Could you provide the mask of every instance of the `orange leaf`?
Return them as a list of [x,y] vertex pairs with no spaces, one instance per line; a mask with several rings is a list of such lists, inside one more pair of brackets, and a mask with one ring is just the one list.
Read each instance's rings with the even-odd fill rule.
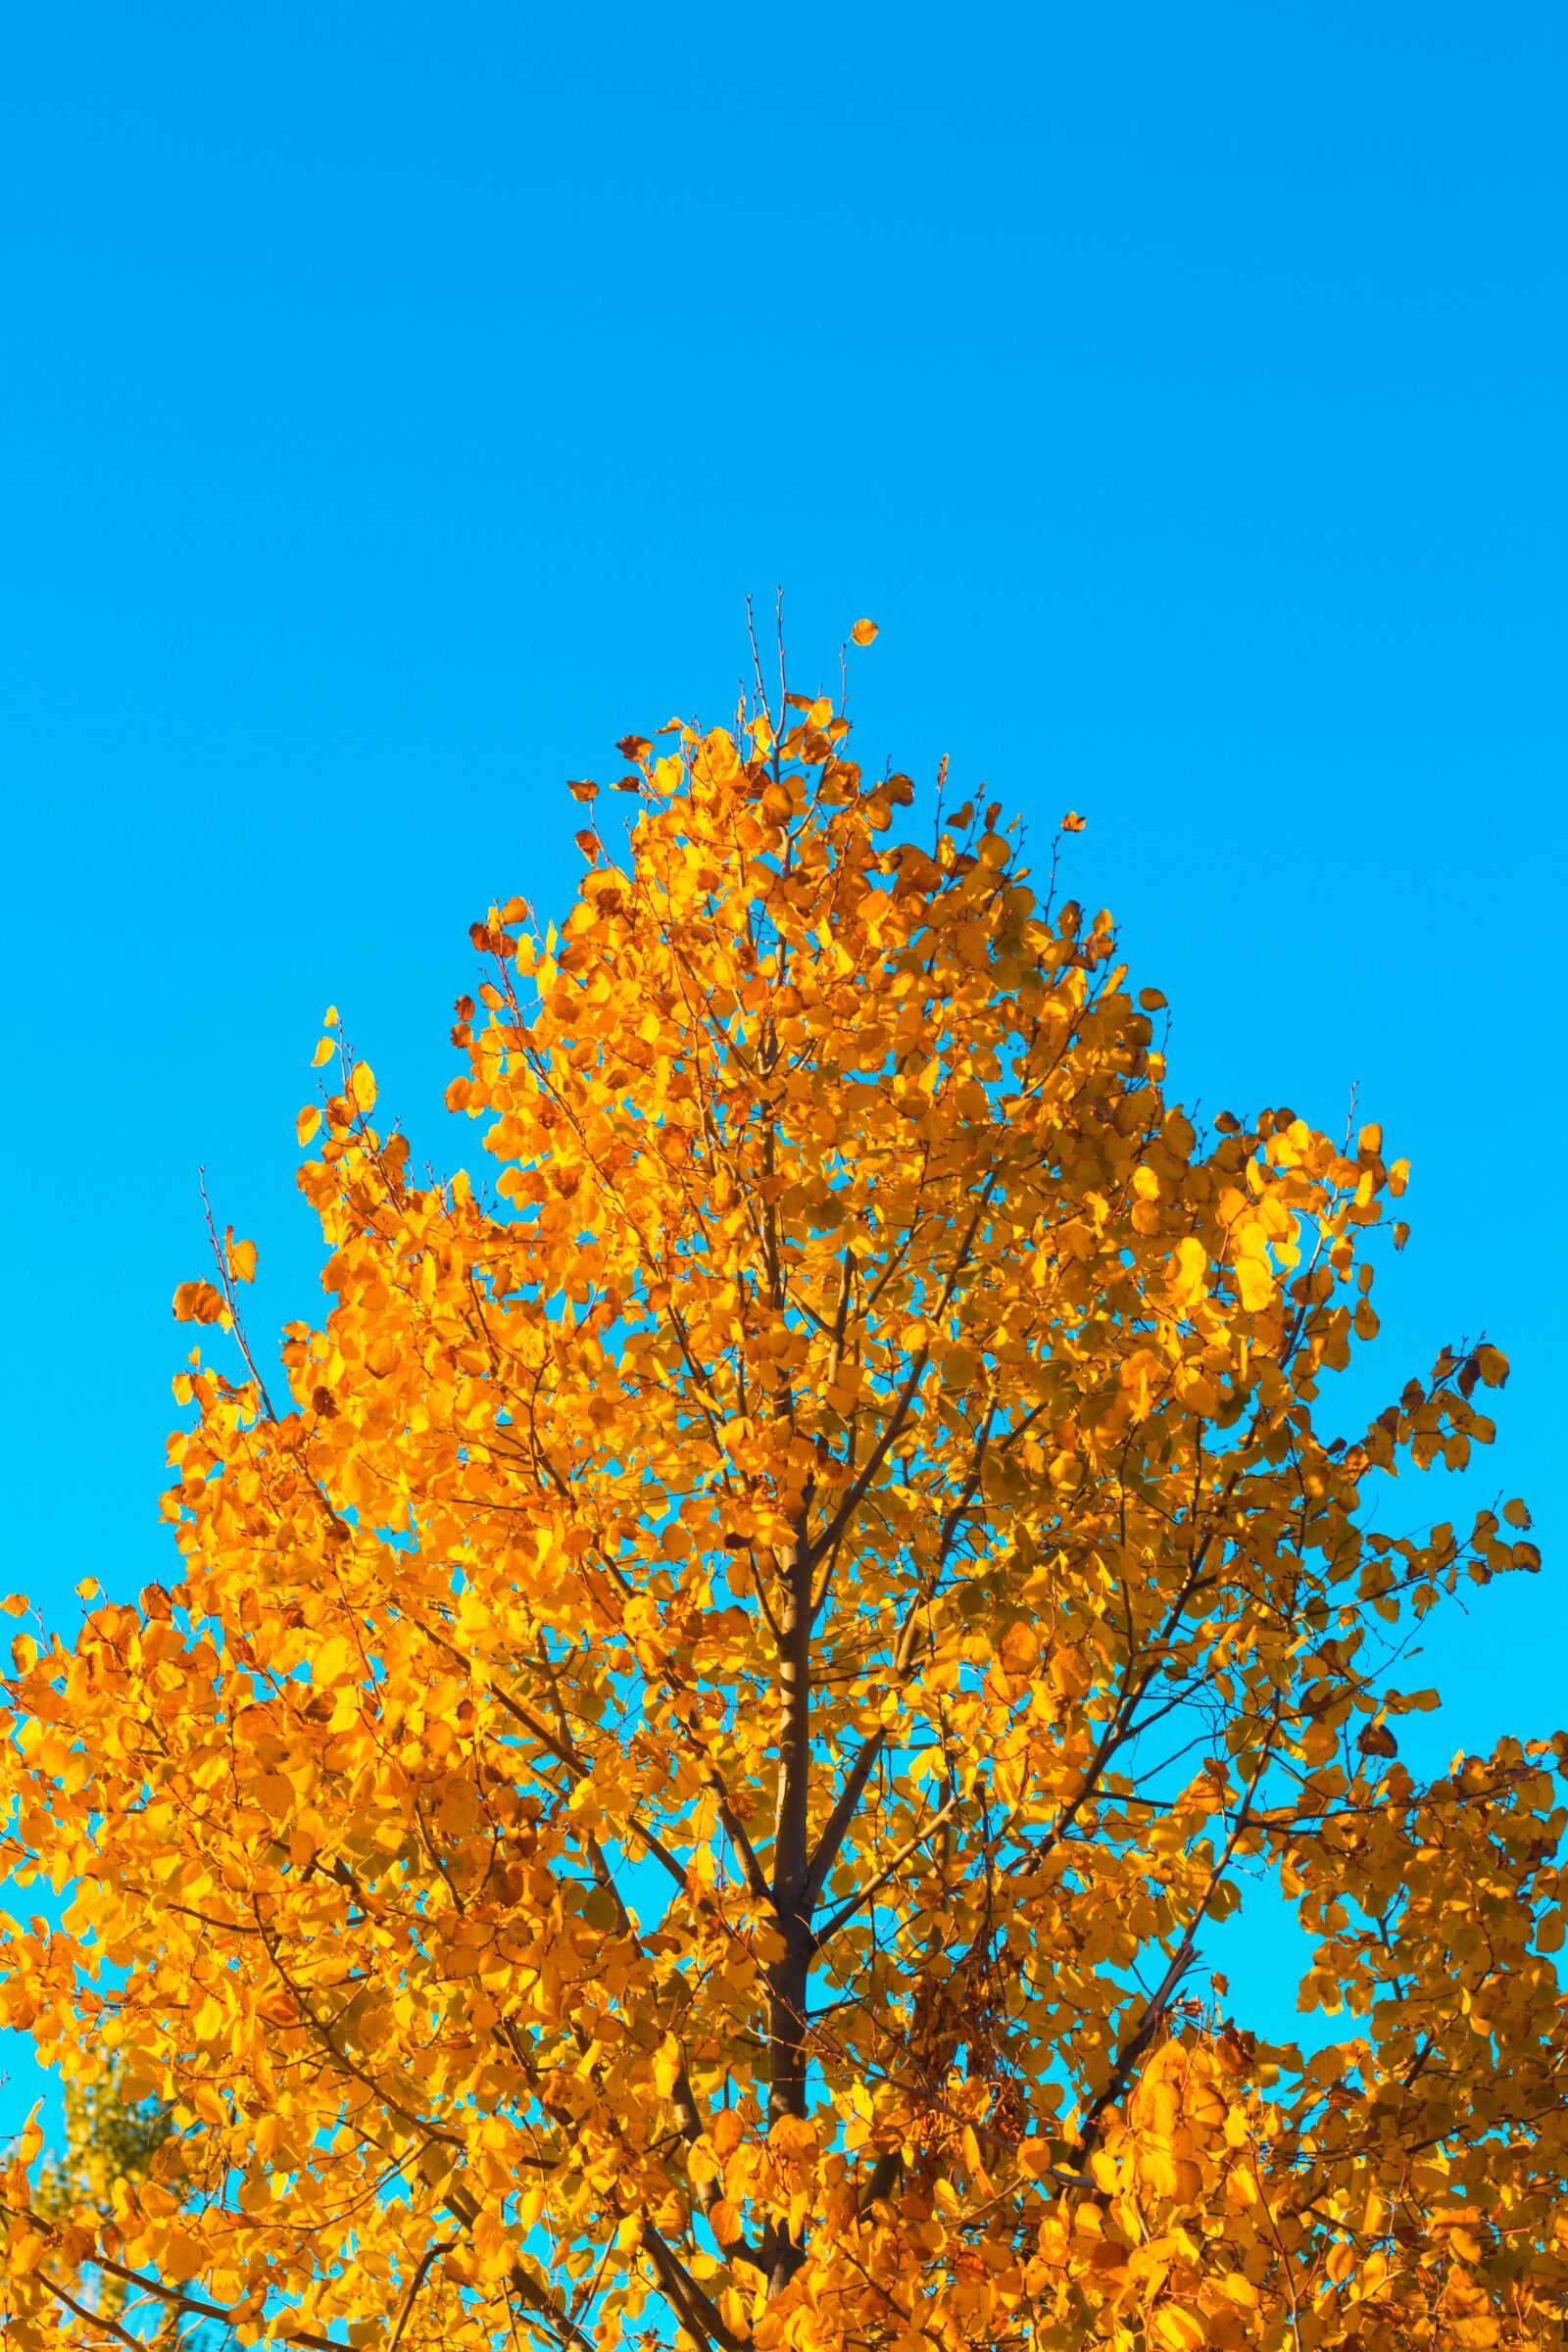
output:
[[868,618],[862,617],[856,622],[851,631],[851,637],[855,644],[860,647],[868,647],[878,635],[878,624]]
[[187,1282],[178,1286],[173,1296],[172,1312],[176,1320],[209,1324],[219,1322],[224,1306],[222,1295],[216,1286],[208,1282]]
[[741,2234],[742,2223],[737,2207],[731,2201],[720,2199],[709,2211],[708,2219],[714,2234],[721,2244],[727,2245],[735,2241]]

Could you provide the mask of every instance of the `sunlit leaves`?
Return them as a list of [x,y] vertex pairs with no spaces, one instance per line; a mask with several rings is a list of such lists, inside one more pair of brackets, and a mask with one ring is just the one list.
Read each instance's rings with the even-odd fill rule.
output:
[[[1555,2341],[1565,2295],[1560,1742],[1509,1740],[1423,1785],[1399,1662],[1425,1613],[1464,1588],[1539,1564],[1522,1502],[1430,1529],[1377,1504],[1390,1473],[1471,1459],[1507,1363],[1489,1342],[1456,1346],[1357,1432],[1322,1434],[1332,1378],[1373,1333],[1385,1203],[1405,1182],[1375,1125],[1339,1144],[1284,1105],[1200,1127],[1166,1097],[1155,987],[1132,988],[1110,918],[1054,895],[983,791],[941,819],[906,774],[862,775],[843,710],[813,686],[745,707],[733,727],[623,736],[620,803],[581,778],[583,880],[559,926],[500,899],[473,924],[449,1103],[474,1124],[478,1172],[420,1182],[330,1010],[300,1183],[322,1225],[327,1314],[284,1329],[285,1394],[269,1399],[243,1328],[177,1374],[170,1581],[126,1606],[89,1587],[72,1643],[17,1636],[0,1833],[16,1881],[53,1886],[65,1915],[0,1922],[0,2015],[104,2112],[170,2118],[114,2179],[18,2157],[3,2180],[8,2343],[87,2346],[117,2295],[133,2336],[172,2312],[321,2344],[686,2343],[805,2352],[1363,2347]],[[1202,1964],[1203,1940],[1260,1877],[1294,1905],[1311,1949],[1298,1999],[1335,2036],[1320,2056],[1255,2042]],[[256,1253],[229,1231],[175,1313],[225,1329]]]

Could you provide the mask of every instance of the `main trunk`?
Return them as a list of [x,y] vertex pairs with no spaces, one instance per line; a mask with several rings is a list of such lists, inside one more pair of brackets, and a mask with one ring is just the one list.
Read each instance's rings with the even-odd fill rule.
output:
[[[768,1971],[769,2122],[806,2115],[808,1990],[812,1947],[808,1887],[808,1847],[810,1707],[810,1564],[802,1539],[788,1567],[786,1610],[780,1626],[780,1759],[773,1874],[774,1906],[785,1951]],[[770,2293],[778,2293],[804,2260],[804,2243],[776,2224],[769,2229],[764,2246]]]

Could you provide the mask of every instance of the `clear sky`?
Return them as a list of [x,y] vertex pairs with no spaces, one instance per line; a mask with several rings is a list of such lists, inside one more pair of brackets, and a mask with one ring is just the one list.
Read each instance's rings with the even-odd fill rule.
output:
[[[334,1001],[422,1153],[453,1166],[475,1141],[441,1111],[451,1002],[473,976],[466,925],[496,893],[562,906],[577,867],[564,776],[601,772],[620,732],[733,705],[746,596],[784,587],[797,670],[831,681],[848,623],[868,612],[883,634],[853,674],[858,750],[928,778],[940,754],[1047,830],[1069,805],[1086,814],[1069,886],[1120,914],[1136,976],[1173,999],[1172,1088],[1209,1110],[1281,1102],[1339,1130],[1352,1097],[1415,1164],[1411,1246],[1382,1289],[1378,1373],[1394,1390],[1447,1339],[1484,1330],[1514,1357],[1495,1466],[1467,1498],[1525,1491],[1538,1508],[1548,1575],[1481,1596],[1411,1674],[1450,1692],[1432,1753],[1562,1722],[1561,1445],[1551,1403],[1564,1320],[1561,996],[1568,500],[1568,16],[1554,0],[1297,5],[630,6],[33,4],[3,33],[0,736],[10,806],[3,945],[7,1086],[6,1588],[72,1623],[80,1576],[126,1595],[172,1565],[157,1520],[178,1279],[206,1274],[196,1180],[262,1253],[257,1327],[322,1308],[292,1131],[323,1007]],[[1398,1501],[1408,1523],[1456,1508],[1438,1483]]]

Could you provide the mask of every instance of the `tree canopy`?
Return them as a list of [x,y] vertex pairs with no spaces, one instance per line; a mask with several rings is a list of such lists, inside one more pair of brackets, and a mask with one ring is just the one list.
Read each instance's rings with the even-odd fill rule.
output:
[[[1283,1106],[1199,1130],[1166,1094],[1157,992],[1130,985],[1111,919],[1062,900],[993,805],[922,809],[906,777],[861,775],[833,699],[759,687],[731,729],[623,738],[618,783],[581,782],[583,880],[559,929],[514,899],[473,929],[488,976],[459,1004],[452,1107],[479,1124],[490,1174],[422,1180],[329,1015],[323,1102],[300,1117],[331,1311],[284,1332],[285,1394],[270,1395],[239,1312],[256,1252],[230,1234],[174,1306],[214,1336],[180,1375],[168,1516],[178,1569],[132,1606],[93,1595],[77,1639],[17,1637],[0,1764],[5,1862],[70,1897],[62,1920],[0,1920],[0,2013],[80,2095],[107,2077],[160,2119],[135,2164],[67,2195],[31,2125],[0,2180],[8,2340],[24,2352],[143,2341],[150,2326],[316,2346],[681,2344],[819,2352],[1555,2344],[1568,2291],[1558,1788],[1568,1744],[1509,1740],[1424,1783],[1399,1759],[1400,1647],[1460,1584],[1537,1565],[1521,1504],[1417,1534],[1382,1532],[1376,1502],[1396,1473],[1466,1464],[1507,1365],[1492,1346],[1457,1346],[1348,1439],[1324,1433],[1326,1386],[1376,1329],[1372,1275],[1405,1173],[1372,1125],[1337,1144]],[[1330,2018],[1316,2054],[1258,2039],[1203,1966],[1203,1936],[1254,1882],[1277,1888],[1312,1938],[1300,2006]]]

